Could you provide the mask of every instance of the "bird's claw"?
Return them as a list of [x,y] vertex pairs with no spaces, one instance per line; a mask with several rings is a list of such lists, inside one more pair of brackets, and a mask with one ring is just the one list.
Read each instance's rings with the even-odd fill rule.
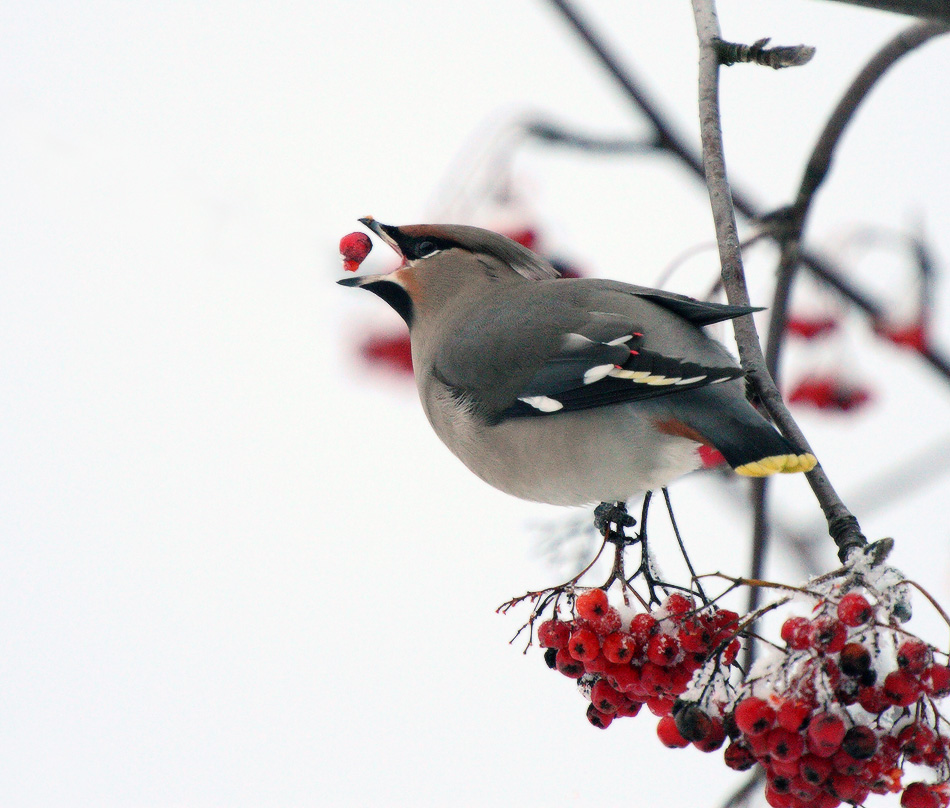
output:
[[[629,514],[624,503],[609,503],[605,502],[598,505],[594,511],[594,524],[597,531],[606,537],[610,532],[623,533],[624,528],[631,527],[636,524],[636,519]],[[609,529],[612,524],[615,530]]]

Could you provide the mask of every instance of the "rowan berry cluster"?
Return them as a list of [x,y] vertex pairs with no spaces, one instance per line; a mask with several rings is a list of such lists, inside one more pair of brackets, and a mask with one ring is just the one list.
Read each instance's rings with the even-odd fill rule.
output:
[[[628,621],[610,604],[604,589],[592,589],[578,596],[575,602],[576,617],[570,621],[548,620],[538,627],[538,638],[548,664],[570,678],[578,680],[582,691],[591,700],[586,716],[595,727],[606,728],[615,718],[638,715],[644,703],[653,714],[661,717],[661,728],[669,725],[676,697],[686,691],[696,671],[714,654],[726,669],[734,663],[740,644],[736,636],[738,614],[711,606],[698,610],[691,598],[680,594],[671,594],[657,610],[634,614]],[[718,743],[712,735],[699,746],[710,751],[723,743],[725,736],[719,721]]]
[[[950,667],[934,660],[935,648],[902,630],[894,616],[894,603],[882,598],[874,603],[863,592],[851,591],[841,596],[821,599],[812,618],[789,617],[780,631],[787,648],[754,671],[740,690],[725,721],[732,742],[725,752],[726,765],[741,770],[760,764],[765,768],[767,801],[775,808],[832,808],[842,802],[861,803],[871,794],[902,793],[903,808],[946,808],[950,802],[950,726],[938,711],[934,701],[950,694]],[[903,768],[908,763],[931,769],[934,784],[918,782],[902,787]]]
[[[935,648],[907,632],[900,624],[910,617],[902,585],[881,589],[856,583],[867,579],[854,576],[830,578],[803,591],[818,603],[810,617],[788,617],[780,628],[784,645],[746,674],[734,665],[746,619],[714,605],[698,607],[691,597],[673,593],[658,608],[624,618],[602,589],[591,589],[575,598],[573,620],[549,619],[537,628],[548,665],[575,680],[590,703],[586,716],[593,725],[605,729],[615,718],[637,715],[645,704],[658,718],[657,737],[670,748],[693,746],[708,753],[730,742],[724,752],[725,764],[737,770],[764,768],[767,800],[774,808],[834,808],[842,802],[860,804],[871,794],[900,793],[903,808],[946,808],[950,803],[950,726],[935,703],[950,694],[950,667]],[[907,763],[929,771],[924,781],[901,784]]]

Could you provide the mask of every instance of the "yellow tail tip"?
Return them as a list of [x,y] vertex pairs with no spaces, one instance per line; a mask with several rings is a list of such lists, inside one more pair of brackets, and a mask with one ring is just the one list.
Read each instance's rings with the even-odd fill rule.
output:
[[817,463],[816,457],[810,453],[788,454],[771,456],[747,463],[735,468],[736,473],[743,476],[756,477],[763,477],[778,473],[788,473],[807,472],[813,469]]

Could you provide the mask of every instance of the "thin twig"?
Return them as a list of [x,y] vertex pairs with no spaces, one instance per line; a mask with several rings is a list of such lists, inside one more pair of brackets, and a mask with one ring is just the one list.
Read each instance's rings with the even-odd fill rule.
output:
[[[753,510],[753,525],[752,548],[750,567],[750,577],[754,579],[761,579],[764,569],[765,552],[769,542],[770,534],[770,528],[767,511],[768,478],[753,479],[750,492]],[[759,608],[760,600],[760,588],[754,586],[749,588],[746,612],[753,613]],[[750,641],[746,646],[743,660],[745,669],[749,670],[755,659],[756,644]]]
[[547,121],[540,120],[525,122],[525,132],[535,139],[556,145],[561,145],[586,151],[610,154],[641,154],[659,149],[659,144],[655,138],[631,138],[594,136],[574,131]]
[[709,601],[698,579],[694,568],[689,557],[676,522],[669,494],[668,489],[665,485],[662,490],[672,527],[683,557],[691,576],[691,585],[695,584],[699,595],[705,606]]

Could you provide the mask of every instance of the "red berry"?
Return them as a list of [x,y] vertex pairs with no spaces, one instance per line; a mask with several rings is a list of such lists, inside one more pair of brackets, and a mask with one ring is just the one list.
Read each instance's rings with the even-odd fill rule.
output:
[[830,757],[839,749],[846,732],[845,724],[840,718],[830,713],[819,713],[812,718],[807,730],[807,744],[809,751],[820,757]]
[[645,662],[641,669],[641,687],[650,695],[665,695],[671,692],[672,686],[672,676],[668,669],[657,665],[651,662]]
[[694,619],[685,624],[677,636],[681,646],[687,652],[705,655],[712,647],[714,643],[714,631],[701,619]]
[[819,785],[809,782],[802,777],[792,778],[792,780],[789,785],[789,793],[796,797],[804,803],[811,804],[819,794]]
[[640,669],[629,665],[621,664],[609,670],[608,674],[615,682],[616,688],[629,695],[634,692],[641,689],[641,674]]
[[725,740],[725,733],[722,721],[717,718],[711,718],[709,730],[704,738],[693,742],[694,746],[701,751],[706,753],[714,751],[721,748]]
[[897,661],[899,668],[915,675],[922,673],[932,663],[932,654],[930,646],[917,639],[904,641],[898,648]]
[[637,701],[631,701],[627,699],[618,709],[616,715],[619,717],[632,717],[638,714],[642,707],[642,703]]
[[[947,748],[945,743],[938,743],[930,752],[922,756],[922,764],[935,769],[942,766],[947,759]],[[950,790],[948,790],[944,805],[950,807]]]
[[614,632],[606,637],[602,645],[602,649],[606,658],[612,662],[617,663],[629,663],[632,658],[637,655],[638,651],[636,640],[629,634],[621,632]]
[[657,631],[657,621],[651,614],[645,613],[638,613],[632,618],[629,632],[637,641],[640,647],[645,647],[649,641],[649,638]]
[[930,727],[924,724],[915,723],[904,728],[899,734],[897,739],[900,745],[900,751],[905,754],[910,762],[920,764],[927,755],[933,750],[937,740],[937,736]]
[[372,249],[372,242],[366,234],[359,232],[353,232],[343,237],[340,242],[339,250],[343,263],[344,270],[355,272]]
[[714,624],[717,628],[722,629],[734,630],[737,625],[739,617],[738,613],[730,610],[720,609],[712,613]]
[[877,750],[878,744],[876,734],[868,727],[859,725],[850,728],[846,733],[841,745],[841,750],[858,760],[865,760],[871,758]]
[[781,629],[781,637],[792,650],[803,650],[811,647],[812,637],[812,624],[807,618],[801,617],[791,617],[784,622]]
[[646,701],[647,706],[651,713],[658,717],[662,717],[666,715],[671,715],[674,703],[674,698],[667,696],[652,696]]
[[663,666],[670,666],[675,662],[680,653],[680,646],[678,641],[673,635],[660,633],[651,638],[647,646],[647,658],[656,665]]
[[589,629],[581,628],[572,633],[567,647],[570,654],[573,658],[582,662],[588,662],[594,660],[598,655],[600,651],[600,647],[596,634]]
[[845,645],[847,634],[845,625],[838,619],[828,616],[822,616],[813,621],[813,635],[812,644],[818,649],[830,654],[840,652]]
[[757,759],[761,761],[765,761],[769,755],[768,732],[764,732],[756,735],[745,736],[744,739]]
[[861,675],[870,669],[871,663],[871,655],[869,650],[863,645],[859,643],[853,642],[845,645],[841,650],[839,657],[839,665],[841,672],[850,677],[856,677]]
[[941,808],[941,801],[940,797],[929,785],[922,782],[916,782],[910,784],[905,788],[901,797],[901,805],[905,808]]
[[601,679],[594,683],[591,692],[591,704],[603,713],[614,713],[625,700],[621,694],[604,680]]
[[674,593],[668,597],[662,608],[666,610],[669,615],[674,616],[681,616],[694,610],[695,606],[691,599],[679,593]]
[[841,801],[840,799],[835,797],[827,790],[822,790],[818,794],[810,804],[810,808],[836,808],[840,805]]
[[735,661],[741,646],[739,639],[738,638],[731,641],[723,653],[722,658],[722,663],[727,667],[732,665]]
[[599,617],[589,619],[590,628],[599,636],[603,637],[620,629],[622,624],[622,620],[618,611],[612,607],[608,607],[605,613]]
[[866,623],[873,617],[873,610],[867,599],[859,593],[853,592],[844,595],[838,605],[837,614],[842,623],[850,627],[856,627]]
[[832,756],[831,761],[834,768],[837,772],[851,776],[855,776],[863,774],[866,770],[866,761],[858,761],[842,749],[837,752]]
[[600,711],[592,704],[588,707],[587,714],[588,721],[595,727],[602,729],[606,729],[612,721],[614,716],[610,713],[604,713]]
[[811,754],[806,754],[800,758],[799,765],[799,771],[802,778],[806,781],[815,785],[823,783],[831,774],[833,770],[832,762],[828,759]]
[[595,658],[585,662],[585,668],[587,673],[597,673],[606,674],[613,664],[604,656],[602,652],[599,652]]
[[558,649],[566,647],[571,633],[569,625],[566,622],[558,620],[549,620],[542,623],[538,629],[538,640],[541,647]]
[[862,708],[871,713],[875,714],[879,714],[890,706],[889,702],[886,698],[881,688],[871,686],[861,688],[858,693],[858,701]]
[[800,775],[799,768],[800,762],[798,759],[794,760],[780,760],[770,756],[767,764],[770,771],[777,775],[791,780]]
[[775,793],[780,794],[790,795],[791,783],[794,778],[792,777],[785,777],[777,774],[769,773],[767,777],[768,786],[769,785]]
[[776,715],[775,711],[764,700],[754,697],[746,697],[739,702],[734,713],[736,724],[743,733],[752,736],[766,732],[774,726]]
[[800,700],[790,700],[782,703],[777,712],[777,722],[780,727],[790,732],[797,732],[804,726],[811,714],[813,709],[812,705]]
[[609,606],[607,595],[605,591],[601,589],[592,589],[578,596],[576,600],[576,606],[577,612],[583,619],[592,620],[603,616],[607,613]]
[[776,727],[768,732],[768,742],[770,754],[773,760],[789,761],[799,759],[804,751],[804,739],[798,733],[789,731],[780,727]]
[[584,671],[584,667],[583,663],[575,659],[569,652],[567,648],[558,649],[555,659],[555,663],[557,668],[561,673],[570,678],[577,679],[583,675]]
[[917,679],[905,670],[896,670],[886,676],[882,687],[884,696],[890,704],[905,707],[915,703],[921,694],[921,686]]
[[950,667],[937,664],[933,664],[923,671],[920,678],[923,686],[928,695],[938,698],[942,698],[950,694]]
[[676,723],[672,715],[665,715],[659,721],[656,729],[657,735],[662,743],[669,748],[682,748],[689,745],[689,741],[684,739],[677,728]]
[[748,746],[742,743],[732,742],[724,752],[724,761],[729,768],[739,771],[745,771],[751,768],[756,764],[756,760]]
[[690,742],[695,742],[704,740],[713,728],[713,719],[701,708],[695,704],[681,702],[677,707],[674,717],[677,727],[681,735]]
[[862,785],[860,780],[856,777],[852,775],[847,775],[837,772],[833,772],[826,786],[835,796],[843,801],[850,802],[857,804],[860,801],[855,799],[862,791]]
[[[766,784],[765,797],[768,805],[774,808],[799,808],[802,804],[798,799],[789,793],[784,793],[777,791],[771,782]],[[787,782],[785,786],[787,789]]]

